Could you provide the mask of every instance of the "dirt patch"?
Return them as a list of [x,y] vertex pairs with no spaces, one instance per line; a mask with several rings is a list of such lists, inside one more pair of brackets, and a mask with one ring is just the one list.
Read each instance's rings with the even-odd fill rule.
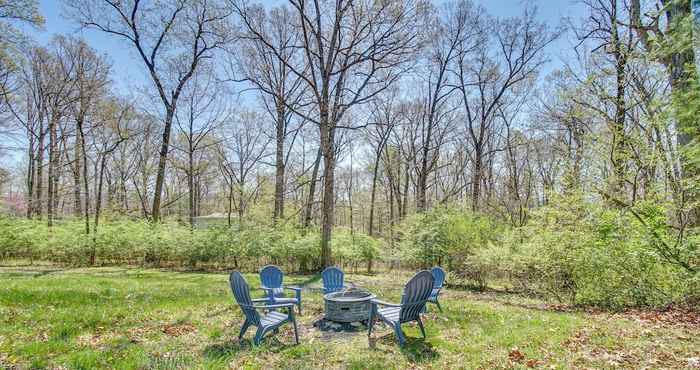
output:
[[700,312],[683,307],[669,307],[668,309],[659,311],[631,310],[626,311],[620,315],[633,320],[639,321],[646,324],[650,324],[655,326],[668,327],[681,327],[700,330]]
[[166,335],[174,337],[178,337],[184,335],[194,332],[198,329],[190,324],[173,324],[171,325],[165,325],[162,330]]
[[571,351],[577,351],[589,343],[590,339],[590,333],[585,330],[579,330],[571,337],[563,341],[561,345]]

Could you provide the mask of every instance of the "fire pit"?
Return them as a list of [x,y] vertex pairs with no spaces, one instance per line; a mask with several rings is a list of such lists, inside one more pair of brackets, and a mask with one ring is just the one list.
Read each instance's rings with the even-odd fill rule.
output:
[[357,288],[349,288],[344,290],[324,295],[325,307],[325,319],[331,321],[348,323],[368,320],[370,309],[370,300],[377,296],[365,290]]

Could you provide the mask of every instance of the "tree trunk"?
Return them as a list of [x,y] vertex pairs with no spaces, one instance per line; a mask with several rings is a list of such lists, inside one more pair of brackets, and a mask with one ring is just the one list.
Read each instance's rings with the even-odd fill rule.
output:
[[238,185],[239,195],[238,208],[237,206],[238,216],[238,220],[239,226],[242,226],[243,222],[244,212],[245,202],[244,195],[245,197],[244,190],[244,184],[245,183],[241,182]]
[[334,127],[331,127],[326,116],[325,123],[323,119],[320,126],[321,148],[323,152],[324,166],[324,190],[322,202],[321,223],[322,221],[321,244],[321,268],[331,266],[331,260],[332,260],[330,243],[332,235],[332,229],[334,221],[334,179],[335,157]]
[[231,220],[233,203],[233,193],[234,189],[233,184],[233,179],[231,179],[231,184],[229,187],[228,203],[227,216],[227,223],[229,228],[230,228],[232,224]]
[[174,113],[174,107],[168,107],[166,113],[165,125],[162,137],[162,143],[159,155],[159,159],[156,182],[155,184],[153,204],[151,212],[153,222],[159,222],[161,218],[161,214],[160,210],[161,204],[161,195],[163,187],[169,147],[169,143],[170,135]]
[[35,192],[34,211],[33,213],[37,215],[41,218],[43,211],[42,196],[43,198],[43,186],[44,184],[43,179],[44,157],[46,133],[44,129],[43,118],[40,122],[37,158],[37,174],[35,180]]
[[[81,135],[80,130],[76,130],[76,137],[74,145],[73,181],[74,205],[73,213],[75,217],[82,217],[81,194],[81,184],[80,179],[81,175],[81,160],[82,152],[80,147],[81,145]],[[80,126],[82,126],[82,123],[76,123]]]
[[303,229],[306,230],[310,225],[313,213],[313,205],[315,197],[316,184],[316,180],[318,176],[319,169],[322,156],[322,152],[319,147],[315,161],[309,186],[309,191],[305,208],[303,223]]
[[106,155],[103,154],[100,162],[99,177],[98,175],[95,203],[94,227],[93,230],[93,247],[92,252],[90,258],[90,264],[95,266],[96,258],[96,250],[94,249],[95,235],[97,232],[98,227],[101,208],[102,191],[103,185],[103,177],[105,166],[106,159]]
[[479,206],[479,199],[481,191],[482,170],[483,152],[482,146],[478,143],[475,147],[474,170],[472,180],[472,211],[477,211]]
[[404,172],[403,196],[403,197],[401,213],[401,217],[402,219],[406,217],[407,216],[408,206],[408,194],[410,174],[409,173],[409,165],[408,160],[405,165]]
[[627,156],[625,132],[625,116],[626,112],[625,101],[625,89],[626,79],[625,74],[627,58],[622,49],[622,45],[617,30],[617,20],[616,16],[612,16],[611,22],[612,28],[611,42],[614,49],[613,53],[616,61],[616,82],[615,113],[611,128],[612,134],[611,160],[615,177],[612,186],[612,193],[619,197],[623,196],[624,192],[623,190],[626,173],[626,166]]
[[274,205],[273,222],[276,224],[277,220],[284,217],[284,196],[285,174],[284,147],[285,141],[285,113],[283,104],[277,103],[277,110],[276,135],[276,159],[275,190]]
[[[82,169],[84,192],[85,192],[84,197],[85,201],[84,212],[85,230],[86,236],[90,234],[89,214],[90,206],[88,171],[87,160],[82,160]],[[82,122],[78,124],[80,144],[83,159],[87,159],[86,152],[85,139],[82,124]]]
[[193,151],[191,145],[190,145],[188,153],[188,170],[187,174],[188,182],[188,191],[189,195],[188,199],[189,213],[189,223],[191,228],[194,228],[195,211],[194,188],[194,180],[193,176],[194,166]]
[[34,185],[36,177],[35,176],[35,142],[35,138],[32,132],[28,128],[28,137],[29,141],[28,150],[27,182],[26,184],[27,188],[27,201],[26,218],[31,219],[33,212],[33,201]]
[[47,214],[48,227],[52,227],[53,223],[56,204],[55,203],[55,199],[58,174],[58,168],[57,131],[58,118],[55,114],[50,118],[49,129],[49,160],[48,183]]
[[381,150],[376,156],[374,164],[372,182],[370,201],[369,217],[368,224],[368,235],[373,237],[374,214],[377,183],[378,172]]

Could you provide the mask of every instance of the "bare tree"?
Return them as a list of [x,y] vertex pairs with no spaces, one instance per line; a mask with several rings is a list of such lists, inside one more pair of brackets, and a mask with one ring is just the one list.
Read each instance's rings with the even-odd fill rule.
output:
[[[67,38],[65,40],[67,52],[75,62],[74,74],[75,84],[75,103],[69,107],[76,126],[75,131],[73,167],[72,165],[74,188],[74,214],[82,216],[81,194],[83,190],[86,197],[85,206],[85,216],[86,220],[89,213],[87,164],[87,157],[85,147],[85,133],[88,129],[87,124],[88,115],[93,111],[98,102],[106,93],[106,89],[109,82],[108,76],[110,71],[110,65],[82,40]],[[81,191],[81,172],[83,177],[84,189]],[[89,234],[89,226],[86,221],[86,230]]]
[[58,190],[60,174],[60,163],[61,149],[58,144],[64,142],[63,131],[59,139],[59,126],[64,118],[69,115],[72,105],[77,99],[77,76],[76,71],[79,65],[79,61],[73,53],[72,46],[66,38],[59,36],[54,39],[54,49],[51,57],[44,64],[44,71],[50,77],[50,82],[47,86],[45,98],[49,139],[48,195],[47,202],[47,217],[48,225],[52,226],[57,212],[58,202]]
[[0,3],[0,114],[4,112],[9,108],[7,105],[13,93],[16,92],[20,84],[15,82],[20,78],[21,62],[23,58],[22,51],[22,47],[26,45],[26,36],[15,26],[18,24],[30,25],[36,28],[42,27],[44,23],[44,18],[40,15],[38,1],[34,0],[16,0],[12,1],[4,1]]
[[[593,69],[589,72],[597,78],[591,80],[590,86],[593,96],[597,98],[597,107],[589,101],[574,97],[575,101],[601,115],[602,119],[607,123],[611,134],[610,159],[614,175],[611,185],[610,193],[620,196],[624,195],[623,189],[627,178],[627,170],[629,158],[629,145],[626,124],[628,108],[626,98],[628,85],[627,74],[629,60],[635,46],[632,32],[621,25],[623,8],[621,3],[616,0],[589,0],[585,1],[589,14],[581,28],[577,29],[577,35],[581,43],[588,42],[592,43],[591,60]],[[614,79],[613,91],[609,91],[608,78]],[[609,65],[613,68],[614,74],[609,72]]]
[[399,113],[397,108],[398,92],[394,89],[389,89],[386,94],[379,95],[371,105],[371,111],[370,116],[373,124],[367,130],[367,136],[373,148],[372,178],[371,183],[368,223],[368,233],[370,236],[374,235],[374,218],[379,168],[381,163],[382,155],[395,127],[399,122]]
[[224,134],[224,139],[220,147],[220,169],[228,186],[228,224],[231,225],[231,216],[233,209],[237,211],[239,224],[243,222],[243,218],[250,201],[256,193],[261,183],[255,183],[252,190],[248,188],[250,177],[256,169],[268,155],[268,146],[271,140],[259,128],[262,117],[258,113],[251,111],[239,113],[232,124]]
[[520,17],[497,20],[481,14],[478,20],[473,20],[481,28],[483,44],[476,48],[470,43],[458,46],[459,55],[453,67],[466,119],[466,132],[473,148],[472,192],[472,210],[478,210],[486,158],[493,153],[488,149],[495,150],[490,141],[493,137],[498,109],[508,97],[515,86],[535,76],[546,60],[543,51],[545,47],[555,40],[558,34],[549,32],[545,25],[536,21],[534,11],[530,8]]
[[[300,109],[299,104],[304,92],[305,84],[300,76],[293,73],[288,65],[295,63],[299,60],[298,55],[301,51],[293,47],[299,42],[300,35],[294,25],[288,20],[294,16],[288,7],[282,5],[267,12],[261,7],[249,10],[250,22],[256,23],[256,29],[264,33],[264,38],[270,45],[271,49],[254,34],[241,34],[244,47],[240,53],[236,49],[237,60],[236,67],[243,75],[261,94],[263,104],[275,123],[275,189],[273,223],[284,216],[285,184],[285,170],[289,152],[285,146],[289,137],[291,137],[289,146],[293,145],[300,126],[292,127],[293,111]],[[298,70],[304,70],[302,66],[297,66]]]
[[336,164],[336,130],[344,128],[338,124],[351,107],[365,103],[392,84],[402,74],[405,65],[417,46],[418,30],[415,23],[420,20],[422,7],[421,2],[405,1],[386,1],[379,3],[368,0],[359,1],[341,0],[335,2],[296,0],[289,0],[295,17],[291,20],[301,34],[300,41],[289,47],[301,50],[304,69],[300,69],[297,64],[287,62],[284,56],[277,51],[274,44],[253,20],[250,9],[245,3],[232,0],[248,31],[270,50],[297,76],[303,80],[309,92],[306,104],[315,107],[311,113],[297,112],[318,126],[324,165],[324,188],[322,210],[321,263],[325,267],[331,264],[330,242],[334,215],[334,171]]
[[179,99],[183,89],[194,74],[202,61],[213,57],[215,50],[229,42],[232,36],[227,26],[226,18],[230,15],[229,8],[214,0],[197,0],[193,1],[175,0],[146,4],[138,0],[121,1],[105,0],[65,0],[71,16],[84,27],[96,29],[115,36],[129,43],[137,52],[147,69],[164,109],[163,130],[151,215],[153,221],[160,221],[161,199],[170,142],[171,130]]
[[433,171],[435,171],[439,156],[439,147],[441,146],[446,124],[445,119],[452,109],[449,98],[454,90],[454,84],[450,84],[450,78],[449,68],[461,54],[468,53],[479,45],[479,25],[474,7],[470,1],[463,0],[445,4],[433,17],[428,44],[425,49],[425,62],[423,68],[418,70],[424,81],[426,95],[420,97],[422,107],[419,118],[420,124],[419,147],[413,152],[416,163],[416,206],[419,211],[424,211],[428,208],[427,197],[428,179]]
[[178,128],[183,140],[180,146],[177,140],[174,146],[184,152],[187,157],[187,161],[184,170],[187,177],[189,220],[190,225],[194,228],[194,220],[197,215],[195,180],[203,173],[204,167],[197,158],[203,150],[216,145],[216,141],[212,138],[212,132],[218,128],[227,117],[227,107],[222,100],[222,90],[220,85],[215,79],[213,72],[210,68],[202,69],[193,77],[192,83],[185,88],[183,97],[184,105],[175,117]]

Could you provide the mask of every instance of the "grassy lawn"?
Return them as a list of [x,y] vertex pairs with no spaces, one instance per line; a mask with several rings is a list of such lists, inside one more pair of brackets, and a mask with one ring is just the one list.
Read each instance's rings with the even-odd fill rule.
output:
[[[311,325],[324,314],[319,276],[288,275],[286,283],[303,285],[304,314],[299,318],[301,345],[294,345],[291,325],[284,326],[278,335],[270,337],[259,347],[252,346],[253,329],[240,344],[236,337],[242,321],[241,311],[234,304],[227,282],[227,275],[219,273],[190,273],[133,268],[94,268],[66,269],[50,266],[0,266],[0,368],[200,368],[408,368],[616,368],[691,368],[700,364],[700,326],[684,314],[628,313],[617,314],[570,311],[518,296],[499,293],[478,293],[447,289],[442,298],[444,313],[431,309],[426,316],[427,341],[423,341],[416,326],[405,325],[409,342],[405,349],[399,349],[389,328],[379,324],[370,349],[366,332],[346,333],[322,332]],[[347,274],[346,279],[372,291],[384,300],[397,301],[409,273],[391,272],[371,276]],[[253,286],[260,284],[256,274],[246,274],[247,281]]]

